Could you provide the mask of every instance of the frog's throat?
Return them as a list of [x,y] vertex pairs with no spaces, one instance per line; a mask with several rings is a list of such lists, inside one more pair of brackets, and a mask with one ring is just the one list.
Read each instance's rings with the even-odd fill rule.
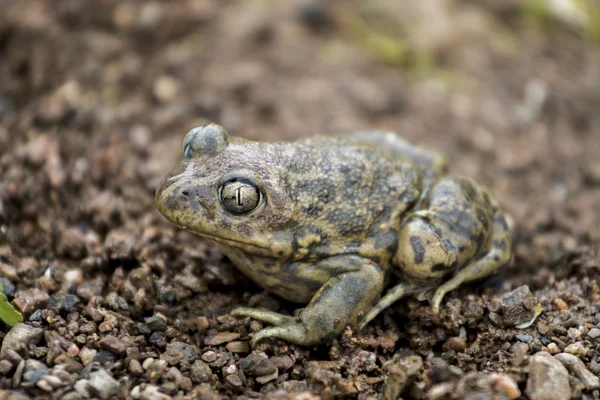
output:
[[[219,237],[204,233],[191,232],[199,236],[210,240],[218,243],[234,247],[239,247],[243,248],[252,247],[263,250],[270,251],[271,247],[267,245],[262,245],[255,242],[245,241],[237,239]],[[181,228],[185,229],[184,227]]]

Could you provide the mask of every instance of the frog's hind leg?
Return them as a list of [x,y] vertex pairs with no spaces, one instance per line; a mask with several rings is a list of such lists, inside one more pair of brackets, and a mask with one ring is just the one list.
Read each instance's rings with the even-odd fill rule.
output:
[[431,301],[434,310],[437,311],[445,294],[454,289],[467,282],[483,278],[489,275],[499,267],[510,262],[512,256],[511,251],[511,237],[505,217],[501,212],[497,212],[494,217],[494,229],[491,249],[483,257],[476,261],[469,264],[458,272],[456,275],[436,289]]
[[431,301],[434,309],[438,309],[445,294],[465,282],[485,277],[509,261],[511,255],[510,236],[505,219],[485,190],[469,179],[456,177],[441,179],[433,186],[421,205],[424,209],[415,212],[406,219],[400,229],[395,262],[407,281],[420,283],[424,286],[434,282],[444,282],[435,292]]

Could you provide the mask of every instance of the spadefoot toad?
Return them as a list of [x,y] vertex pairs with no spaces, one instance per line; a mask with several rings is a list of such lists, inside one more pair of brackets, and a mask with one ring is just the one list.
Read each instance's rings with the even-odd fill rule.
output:
[[[504,215],[488,192],[470,179],[462,177],[444,177],[448,164],[443,156],[411,144],[393,132],[365,131],[330,137],[321,136],[292,142],[257,142],[229,136],[220,125],[210,124],[192,129],[185,137],[183,144],[184,157],[162,181],[156,192],[156,204],[163,215],[179,227],[215,242],[243,274],[267,290],[289,300],[307,305],[296,317],[252,308],[239,308],[232,311],[234,316],[247,316],[275,325],[261,330],[254,335],[252,343],[268,338],[279,338],[298,345],[313,345],[325,342],[339,334],[348,326],[360,329],[387,307],[405,295],[428,297],[434,309],[438,309],[445,294],[466,282],[485,277],[511,260],[511,238]],[[397,276],[398,283],[381,297],[392,273]]]

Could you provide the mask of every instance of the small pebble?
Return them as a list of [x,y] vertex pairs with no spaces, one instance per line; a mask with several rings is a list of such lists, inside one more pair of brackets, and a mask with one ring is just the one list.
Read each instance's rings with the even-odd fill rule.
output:
[[107,351],[120,355],[126,354],[127,349],[127,345],[117,338],[111,335],[107,335],[98,342],[99,347]]
[[166,329],[166,320],[165,318],[161,316],[156,315],[145,319],[145,323],[152,332],[164,332]]
[[198,353],[194,348],[194,347],[186,343],[180,342],[173,342],[166,345],[166,353],[170,356],[184,361],[189,364],[192,364],[199,357]]
[[208,346],[216,346],[225,343],[233,341],[240,337],[240,333],[234,332],[220,332],[215,335],[211,337],[206,337],[204,340],[204,344]]
[[548,344],[547,348],[550,354],[555,355],[553,354],[558,354],[560,351],[560,349],[557,344],[553,342]]
[[144,370],[146,370],[154,363],[155,359],[150,357],[148,358],[147,358],[142,362],[142,366]]
[[117,395],[119,391],[119,382],[104,370],[100,369],[89,374],[89,386],[102,400],[107,400]]
[[466,342],[464,338],[460,337],[451,337],[443,344],[442,349],[443,351],[447,351],[452,350],[458,353],[460,353],[464,351],[466,347]]
[[581,342],[575,342],[565,347],[564,352],[567,353],[572,354],[576,356],[581,357],[585,356],[587,354],[587,350],[583,345]]
[[273,373],[266,375],[257,377],[256,380],[259,383],[264,385],[265,384],[269,382],[278,378],[279,374],[277,368]]
[[568,306],[562,299],[558,298],[556,299],[555,300],[555,304],[558,308],[561,312],[562,311],[568,308]]
[[248,375],[253,376],[262,376],[269,375],[275,372],[277,369],[273,363],[267,358],[257,354],[252,354],[239,361],[240,368]]
[[216,361],[218,356],[216,352],[212,351],[207,351],[201,356],[202,360],[208,363],[210,363]]
[[59,312],[68,312],[72,310],[78,306],[81,302],[78,296],[62,292],[58,292],[49,297],[47,308],[56,310]]
[[596,328],[591,328],[587,335],[591,338],[595,339],[599,337],[600,337],[600,329]]
[[73,387],[77,393],[78,393],[85,398],[91,398],[91,396],[89,390],[89,381],[86,379],[82,379],[75,382],[75,383]]
[[242,341],[235,341],[228,343],[226,346],[227,350],[233,353],[248,353],[250,350],[248,342]]
[[211,368],[204,362],[200,360],[196,360],[193,364],[190,371],[190,377],[193,383],[199,384],[207,382],[212,382],[216,380],[216,376],[212,372]]
[[533,337],[531,335],[527,334],[519,334],[515,336],[515,337],[522,342],[528,343],[533,341]]
[[579,339],[582,335],[581,331],[577,329],[572,327],[573,328],[569,328],[567,332],[567,336],[572,340],[575,341]]
[[94,359],[97,353],[97,351],[93,349],[90,349],[86,347],[82,347],[80,351],[78,356],[83,364],[83,365],[87,365],[94,361]]
[[210,323],[207,317],[203,316],[199,316],[201,317],[197,317],[196,322],[198,332],[199,331],[203,331],[210,327]]
[[228,383],[233,386],[236,387],[241,387],[243,384],[240,378],[237,374],[232,374],[234,375],[229,375],[225,378],[227,382]]
[[140,376],[143,374],[144,370],[142,366],[138,360],[132,359],[128,365],[128,369],[131,374],[135,376]]

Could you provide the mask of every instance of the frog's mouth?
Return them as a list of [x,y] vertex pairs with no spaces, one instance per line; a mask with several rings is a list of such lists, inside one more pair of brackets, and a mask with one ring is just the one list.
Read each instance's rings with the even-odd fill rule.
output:
[[261,253],[267,253],[270,255],[272,252],[271,246],[258,243],[256,241],[252,242],[238,239],[223,237],[215,236],[210,234],[194,232],[194,231],[183,225],[178,225],[179,228],[185,230],[203,238],[216,242],[216,243],[239,248],[243,249],[247,249],[249,247],[254,248],[261,251]]

